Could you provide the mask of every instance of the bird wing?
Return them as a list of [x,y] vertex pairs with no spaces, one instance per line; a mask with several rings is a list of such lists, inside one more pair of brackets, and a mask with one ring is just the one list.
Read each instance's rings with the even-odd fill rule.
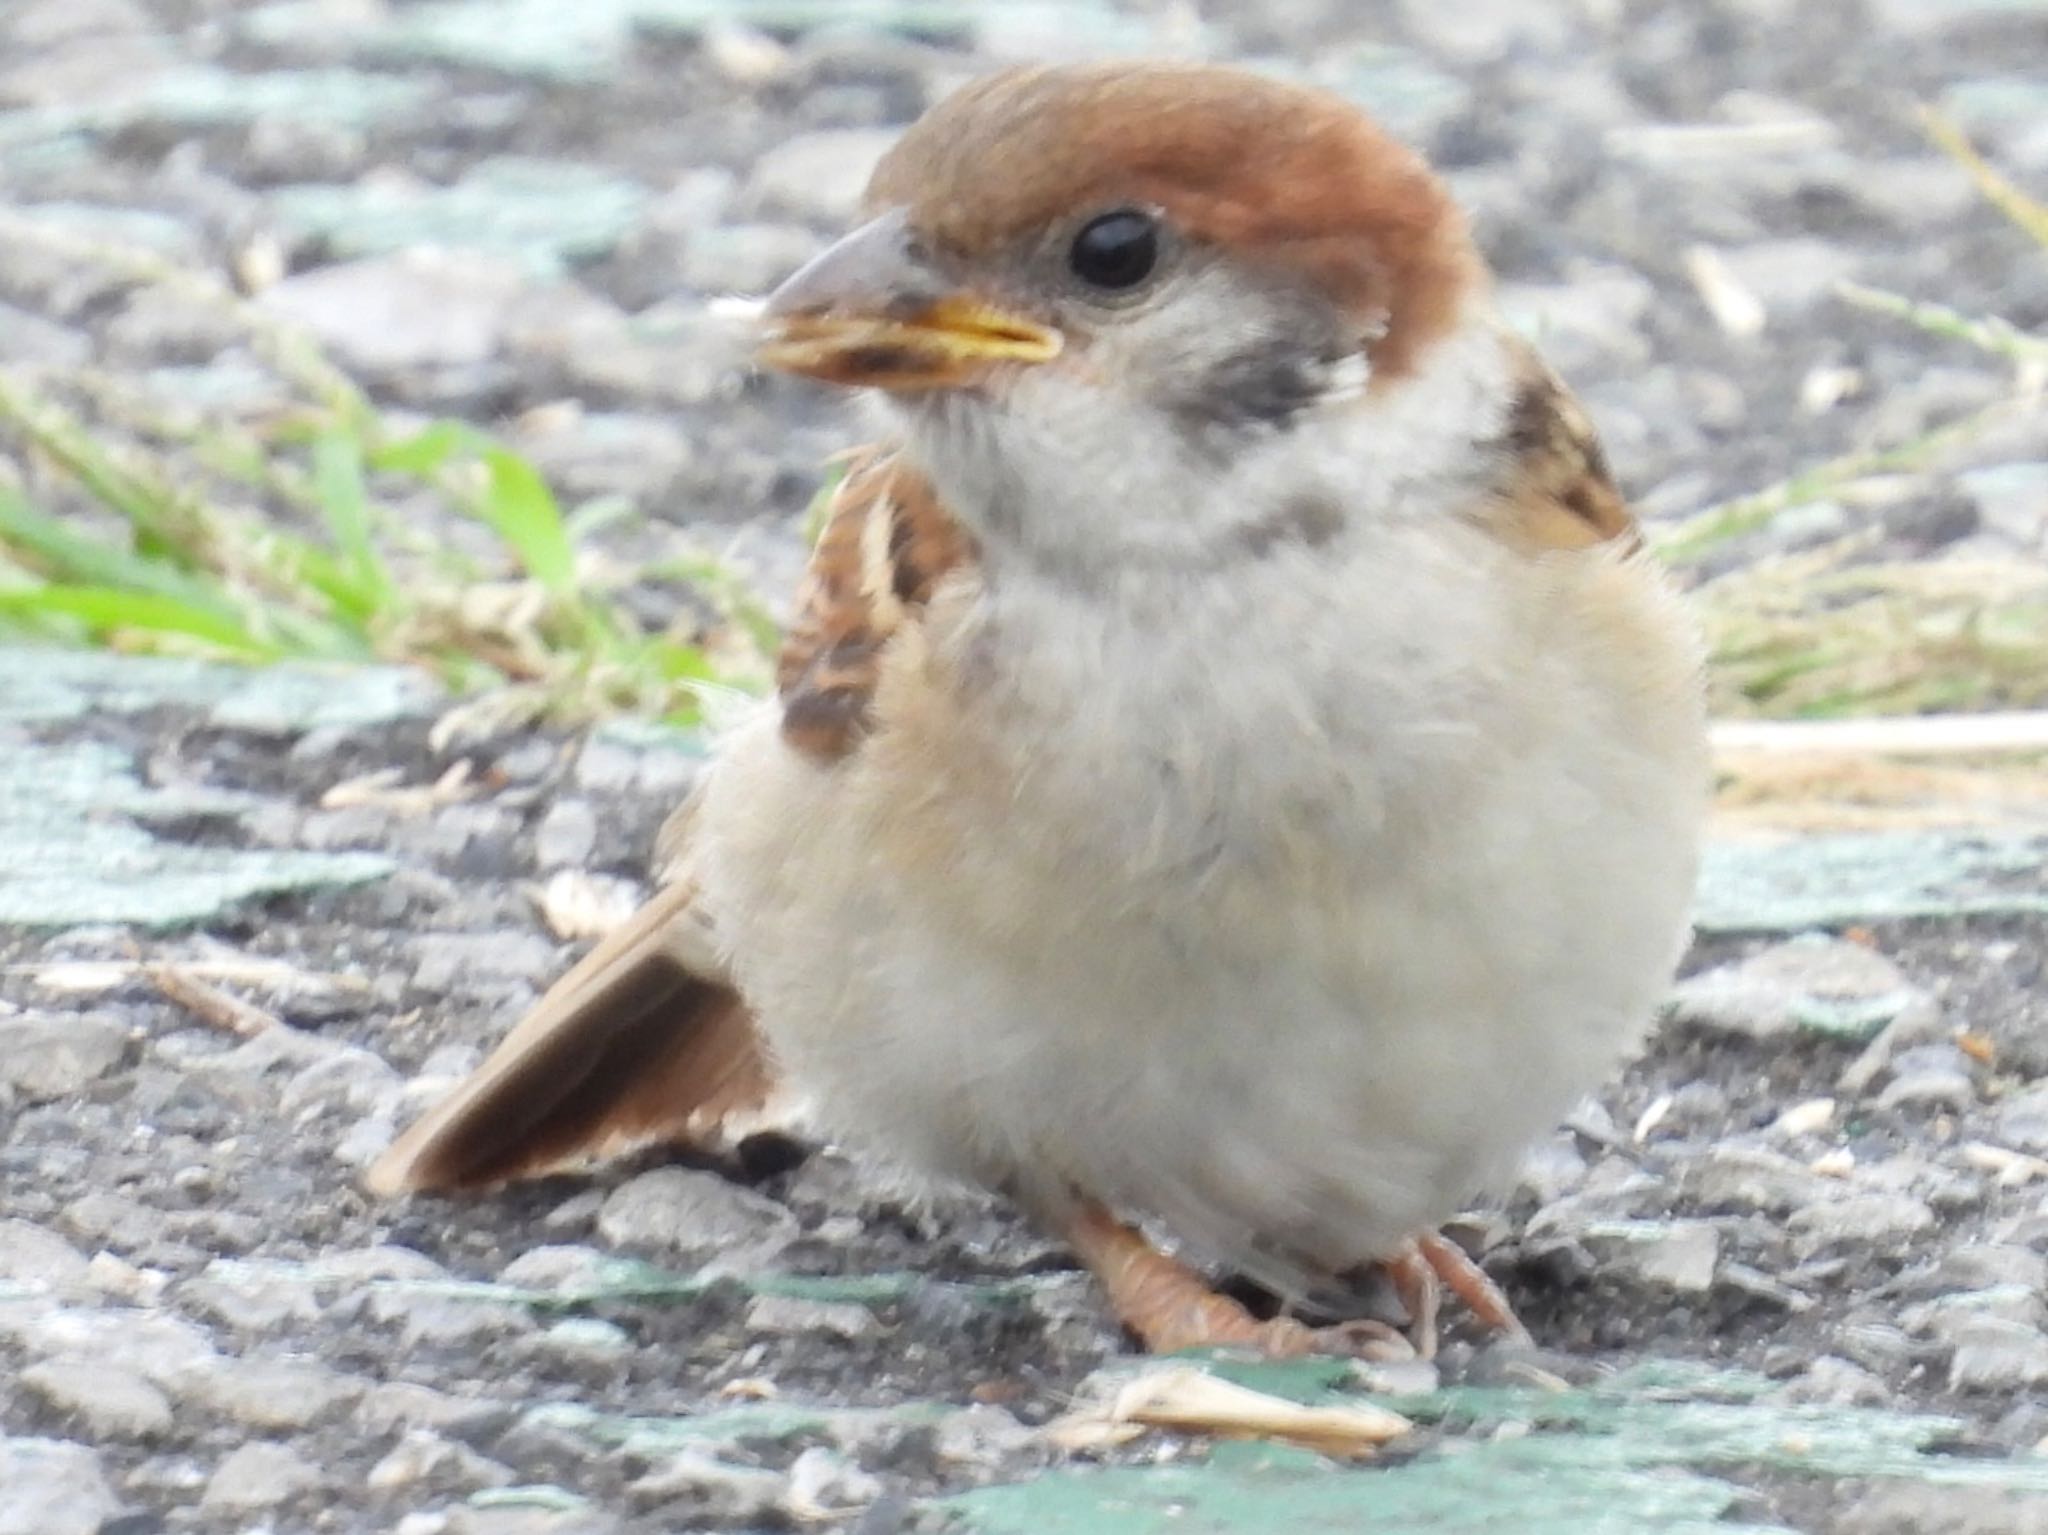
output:
[[884,652],[891,638],[916,621],[947,574],[973,562],[976,552],[971,538],[942,506],[931,484],[888,449],[867,449],[853,456],[835,492],[800,593],[797,614],[780,653],[777,678],[785,738],[794,749],[820,764],[836,761],[851,753],[868,732]]
[[[732,1115],[760,1108],[774,1087],[774,1072],[750,1011],[731,979],[692,871],[697,801],[681,805],[662,831],[657,859],[666,887],[572,968],[457,1089],[402,1135],[371,1168],[365,1183],[374,1193],[473,1190],[591,1162],[647,1144],[700,1142]],[[887,451],[856,453],[833,495],[777,670],[783,730],[791,747],[824,768],[852,753],[867,731],[884,648],[915,618],[947,571],[972,558],[972,545],[923,481]]]
[[1513,352],[1515,373],[1511,403],[1498,444],[1506,462],[1501,494],[1482,505],[1495,530],[1530,550],[1566,550],[1613,542],[1630,548],[1640,540],[1636,523],[1614,482],[1592,423],[1564,383],[1527,343],[1517,343]]

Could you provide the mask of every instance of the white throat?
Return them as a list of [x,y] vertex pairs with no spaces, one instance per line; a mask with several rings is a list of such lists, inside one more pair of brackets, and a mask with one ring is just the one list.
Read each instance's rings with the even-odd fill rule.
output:
[[1494,469],[1485,445],[1498,437],[1509,401],[1510,362],[1505,337],[1492,315],[1478,312],[1429,349],[1412,375],[1379,392],[1324,401],[1284,428],[1207,429],[1053,370],[1021,372],[1000,400],[935,396],[912,407],[905,419],[911,457],[932,477],[943,501],[977,534],[990,575],[999,582],[1014,560],[1095,582],[1118,579],[1124,572],[1209,569],[1288,537],[1319,543],[1362,523],[1432,515],[1448,502],[1468,504]]

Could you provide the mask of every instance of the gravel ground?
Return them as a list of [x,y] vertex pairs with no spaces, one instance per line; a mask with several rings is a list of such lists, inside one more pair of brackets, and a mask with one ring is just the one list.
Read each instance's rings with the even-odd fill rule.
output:
[[[883,1535],[940,1518],[932,1500],[1068,1464],[1037,1432],[1119,1349],[1086,1282],[1001,1209],[959,1196],[920,1202],[843,1157],[762,1137],[722,1171],[654,1161],[469,1205],[372,1206],[352,1173],[562,968],[574,926],[635,897],[654,825],[697,767],[687,750],[625,731],[428,743],[437,700],[389,677],[283,689],[178,665],[64,666],[0,658],[0,1126],[0,1535],[321,1529],[522,1533],[819,1528]],[[2011,384],[1994,359],[1843,304],[1844,277],[2043,327],[2048,267],[1917,134],[1911,104],[1943,102],[2021,182],[2048,181],[2048,7],[2037,0],[1626,0],[857,8],[619,0],[591,4],[14,0],[0,17],[0,197],[40,221],[138,242],[253,283],[395,406],[499,423],[575,497],[625,496],[649,519],[619,534],[620,557],[710,545],[785,587],[819,460],[846,440],[836,406],[731,368],[706,300],[765,287],[822,245],[890,131],[951,85],[1001,59],[1145,48],[1260,59],[1354,90],[1437,158],[1472,209],[1508,301],[1588,401],[1629,490],[1652,516],[1675,517],[1852,448],[1897,441],[1994,402]],[[1654,1048],[1462,1225],[1544,1345],[1534,1361],[1458,1344],[1442,1364],[1375,1382],[1393,1393],[1684,1366],[1772,1426],[1798,1411],[1942,1414],[1932,1451],[1903,1465],[1759,1447],[1717,1460],[1705,1516],[1646,1501],[1559,1530],[1791,1529],[1859,1535],[2048,1529],[2048,1018],[2036,863],[1993,912],[1704,937]],[[0,239],[0,364],[66,367],[90,358],[178,398],[260,413],[263,381],[205,316]],[[1869,522],[1894,551],[2007,559],[2048,553],[2048,421],[2037,411],[1976,438],[1964,454],[1786,518],[1723,556],[1740,564]],[[967,1502],[953,1513],[984,1531],[1154,1529]],[[1424,1436],[1434,1446],[1504,1442],[1528,1414],[1480,1414]],[[1191,1529],[1321,1528],[1279,1502]],[[1109,1458],[1171,1477],[1176,1453],[1149,1440]],[[196,980],[282,1022],[222,1009]],[[136,962],[174,965],[172,1001]],[[1501,1528],[1458,1513],[1413,1529]]]

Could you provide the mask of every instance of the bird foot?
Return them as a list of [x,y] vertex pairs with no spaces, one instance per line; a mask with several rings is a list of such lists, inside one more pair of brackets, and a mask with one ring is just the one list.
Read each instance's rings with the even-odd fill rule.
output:
[[1170,1353],[1199,1348],[1245,1348],[1276,1359],[1323,1355],[1387,1362],[1436,1356],[1442,1293],[1448,1288],[1484,1327],[1514,1342],[1529,1343],[1529,1336],[1498,1286],[1461,1248],[1434,1231],[1417,1236],[1382,1265],[1410,1318],[1406,1333],[1376,1320],[1362,1319],[1313,1328],[1287,1315],[1260,1321],[1236,1300],[1215,1290],[1197,1272],[1154,1248],[1143,1236],[1095,1202],[1085,1202],[1065,1221],[1065,1235],[1085,1265],[1104,1285],[1117,1318],[1152,1353]]
[[1415,1350],[1399,1331],[1378,1321],[1360,1320],[1314,1329],[1286,1315],[1261,1321],[1237,1301],[1216,1291],[1196,1272],[1154,1248],[1142,1235],[1093,1202],[1082,1205],[1066,1224],[1066,1236],[1085,1265],[1102,1281],[1118,1319],[1152,1353],[1171,1353],[1200,1348],[1246,1348],[1275,1359],[1330,1355],[1386,1362],[1414,1358]]
[[1426,1232],[1410,1240],[1399,1253],[1381,1264],[1409,1316],[1408,1338],[1419,1358],[1433,1359],[1438,1349],[1438,1320],[1445,1288],[1462,1301],[1480,1325],[1512,1342],[1526,1344],[1532,1340],[1495,1281],[1457,1245],[1437,1232]]

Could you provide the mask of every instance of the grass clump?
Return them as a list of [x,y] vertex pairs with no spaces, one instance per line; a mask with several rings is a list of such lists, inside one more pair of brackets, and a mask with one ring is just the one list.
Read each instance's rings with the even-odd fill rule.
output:
[[[1862,528],[1798,555],[1758,561],[1705,582],[1695,594],[1708,640],[1714,709],[1717,713],[1820,717],[1875,713],[1923,713],[2048,706],[2048,566],[2022,561],[1891,561],[1876,557],[1876,532]],[[1838,290],[1844,301],[1996,356],[2014,370],[2010,392],[1984,409],[1898,445],[1854,453],[1803,471],[1767,489],[1708,508],[1656,534],[1658,552],[1679,569],[1696,565],[1791,509],[1836,497],[1850,502],[1877,481],[1946,460],[1999,423],[2041,411],[2048,400],[2048,340],[2025,333],[2001,318],[1967,316],[1947,306],[1845,282]],[[2048,253],[2048,207],[2015,187],[1982,159],[1955,125],[1931,112],[1924,116],[1930,137],[1969,173],[1987,199]]]
[[228,289],[152,255],[59,232],[17,215],[0,215],[0,240],[22,242],[228,318],[279,387],[283,401],[251,423],[219,410],[174,406],[138,381],[89,367],[1,374],[0,469],[0,635],[27,640],[255,661],[384,662],[424,666],[460,692],[496,695],[510,713],[578,720],[625,712],[691,722],[707,689],[762,686],[775,627],[738,575],[711,557],[681,558],[651,576],[676,582],[675,621],[656,629],[635,616],[623,572],[606,569],[592,538],[631,510],[615,500],[565,509],[534,464],[491,434],[459,420],[402,423],[381,411],[310,343]]

